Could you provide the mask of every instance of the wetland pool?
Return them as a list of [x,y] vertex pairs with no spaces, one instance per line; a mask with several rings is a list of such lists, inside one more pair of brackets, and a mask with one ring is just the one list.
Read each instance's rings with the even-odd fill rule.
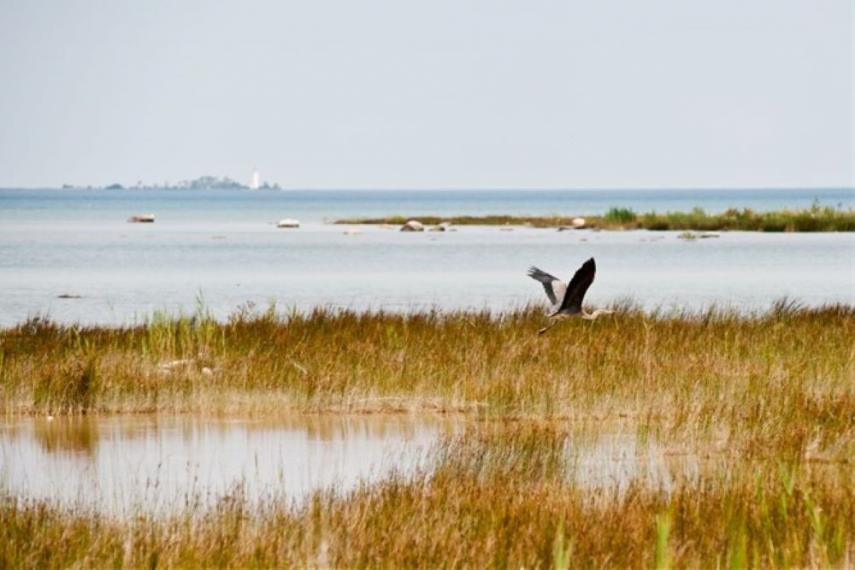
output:
[[[405,476],[429,472],[440,459],[443,442],[491,429],[489,422],[424,415],[298,415],[263,420],[149,416],[124,416],[61,418],[13,418],[0,421],[0,494],[117,514],[140,512],[169,512],[190,505],[209,505],[239,489],[252,505],[282,499],[297,505],[319,489],[345,494],[361,485],[378,483],[394,475]],[[672,454],[650,437],[639,437],[635,428],[611,429],[604,433],[588,432],[568,437],[561,456],[568,481],[586,490],[622,491],[634,482],[668,491],[676,482],[697,477],[702,464],[695,453]]]

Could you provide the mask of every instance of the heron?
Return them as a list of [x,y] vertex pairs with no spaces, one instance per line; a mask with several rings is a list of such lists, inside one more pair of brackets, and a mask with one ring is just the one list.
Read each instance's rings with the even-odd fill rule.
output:
[[552,311],[549,317],[554,322],[539,330],[537,334],[543,334],[555,325],[561,320],[577,316],[587,320],[594,320],[605,314],[611,314],[615,311],[604,309],[597,309],[590,313],[585,312],[582,306],[583,299],[595,276],[596,265],[593,257],[583,263],[575,273],[572,279],[566,284],[556,277],[534,266],[529,268],[527,275],[540,282],[552,305]]

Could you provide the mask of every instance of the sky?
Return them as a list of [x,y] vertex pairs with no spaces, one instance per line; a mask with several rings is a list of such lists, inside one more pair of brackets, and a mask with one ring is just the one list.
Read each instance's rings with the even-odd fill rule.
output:
[[239,0],[0,0],[0,188],[175,181],[209,174],[247,181],[256,167],[264,179],[291,188],[557,188],[855,187],[855,88],[853,68],[853,0],[595,0],[429,0]]

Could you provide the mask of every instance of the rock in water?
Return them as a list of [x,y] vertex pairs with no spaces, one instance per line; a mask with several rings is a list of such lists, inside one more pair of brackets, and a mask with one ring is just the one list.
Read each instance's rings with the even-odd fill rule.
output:
[[420,222],[416,220],[409,220],[401,227],[400,231],[409,232],[419,232],[424,231],[424,225]]
[[291,218],[286,218],[280,220],[277,224],[277,228],[299,228],[300,224],[299,220]]
[[127,221],[130,223],[154,223],[156,217],[152,214],[140,214],[129,217]]

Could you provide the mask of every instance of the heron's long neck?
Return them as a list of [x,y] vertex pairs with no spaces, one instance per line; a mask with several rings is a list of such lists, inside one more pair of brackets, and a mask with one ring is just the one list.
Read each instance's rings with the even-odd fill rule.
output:
[[606,309],[595,309],[592,313],[582,313],[582,318],[590,320],[594,320],[600,316],[606,314],[612,314],[614,311]]

